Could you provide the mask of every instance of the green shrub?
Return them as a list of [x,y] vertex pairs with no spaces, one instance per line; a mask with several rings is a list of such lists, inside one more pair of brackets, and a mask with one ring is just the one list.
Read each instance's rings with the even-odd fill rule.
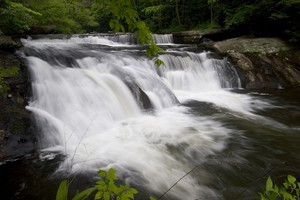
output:
[[259,193],[260,197],[260,200],[275,200],[279,199],[288,200],[299,200],[300,198],[300,182],[297,182],[296,178],[294,176],[290,175],[289,174],[283,183],[283,184],[279,186],[274,183],[270,177],[269,176],[266,182],[266,188],[264,192],[263,193]]
[[[96,182],[95,185],[82,191],[74,196],[71,200],[84,200],[93,194],[94,196],[93,200],[112,200],[110,199],[119,200],[134,200],[134,195],[138,193],[138,191],[134,188],[132,188],[126,185],[116,185],[115,181],[118,180],[115,170],[111,167],[107,172],[103,170],[98,170],[98,174],[101,178],[101,180]],[[63,180],[60,185],[57,192],[56,199],[57,200],[67,200],[68,195],[68,191],[69,181],[67,180]],[[150,200],[155,200],[155,198],[151,197],[150,196]]]
[[30,29],[30,26],[34,24],[36,22],[35,17],[40,16],[41,14],[30,9],[22,5],[23,4],[12,2],[7,0],[3,2],[5,3],[0,4],[0,19],[1,17],[0,24],[0,29],[6,34],[20,34]]
[[9,91],[9,87],[7,83],[6,83],[4,79],[5,79],[6,76],[15,75],[18,73],[19,69],[16,67],[14,67],[9,69],[5,69],[1,67],[0,68],[0,94],[7,93]]

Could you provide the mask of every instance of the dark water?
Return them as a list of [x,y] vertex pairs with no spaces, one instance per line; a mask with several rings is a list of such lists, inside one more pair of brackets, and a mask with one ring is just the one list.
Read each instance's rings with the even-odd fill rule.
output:
[[[141,49],[129,47],[114,47],[112,51],[110,46],[71,46],[66,47],[51,43],[45,47],[29,47],[25,52],[32,69],[43,67],[35,76],[42,76],[41,80],[35,79],[33,86],[36,90],[45,85],[46,94],[34,96],[29,109],[37,113],[38,122],[41,123],[51,138],[45,137],[45,132],[41,134],[41,152],[2,162],[0,166],[0,199],[55,199],[56,190],[62,178],[69,177],[74,179],[71,189],[71,194],[90,186],[94,180],[95,169],[111,167],[116,168],[122,183],[129,183],[139,189],[140,193],[136,199],[146,199],[150,195],[158,197],[184,175],[190,173],[168,192],[162,199],[210,199],[214,200],[259,199],[258,192],[263,190],[268,175],[280,183],[288,173],[300,178],[300,144],[300,90],[256,90],[230,89],[239,85],[233,70],[229,67],[224,70],[227,64],[224,60],[212,60],[202,53],[196,54],[189,51],[181,52],[190,48],[167,47],[170,52],[160,57],[169,65],[159,70],[141,58],[137,59],[136,55],[142,56]],[[92,113],[99,107],[90,107],[93,103],[78,104],[78,94],[85,96],[90,94],[82,93],[81,86],[86,91],[93,88],[98,80],[90,73],[91,67],[106,63],[107,58],[109,63],[114,63],[111,71],[114,76],[127,76],[136,81],[129,83],[136,84],[148,95],[152,105],[152,110],[148,111],[138,108],[139,104],[129,95],[121,92],[115,94],[123,97],[122,102],[127,101],[123,114],[118,111],[124,107],[113,101],[108,104],[95,125],[90,125],[105,136],[98,140],[100,136],[89,130],[86,142],[92,145],[91,139],[96,141],[98,145],[91,158],[101,158],[101,162],[94,161],[72,166],[70,171],[68,165],[69,155],[77,153],[77,146],[74,129],[71,135],[75,143],[67,146],[61,140],[58,121],[65,120],[65,126],[70,126],[64,116],[73,116],[77,127],[81,125],[86,129],[86,124],[91,124],[85,112],[73,112],[81,106]],[[89,82],[76,71],[85,67],[82,71],[93,78],[93,82]],[[94,94],[101,89],[99,84],[87,99],[92,102],[95,95],[98,102],[100,97]],[[109,79],[115,91],[124,84],[114,79]],[[87,66],[82,62],[88,58],[99,58],[96,63],[89,61]],[[149,71],[144,75],[137,67],[140,64]],[[200,72],[196,70],[188,74],[194,65],[203,67]],[[80,82],[79,88],[71,88],[65,80],[70,80],[73,86]],[[125,72],[116,67],[122,65],[116,59],[123,61]],[[105,121],[109,116],[114,116],[121,119]],[[83,155],[88,150],[79,148],[78,152]],[[68,95],[74,95],[66,102],[59,99],[71,97]],[[104,130],[107,126],[110,133],[107,137]],[[103,89],[107,97],[112,93]],[[186,82],[185,76],[194,81]],[[51,120],[50,114],[59,120]],[[121,143],[113,143],[121,137]],[[43,82],[52,81],[53,76],[55,81],[48,84]],[[102,148],[108,148],[103,155]],[[124,130],[125,135],[117,135]],[[43,99],[49,93],[53,95]],[[133,138],[126,139],[133,133]],[[141,138],[139,132],[145,134]],[[211,66],[215,71],[208,70]],[[158,77],[164,77],[161,82]],[[54,83],[59,83],[59,89]],[[44,118],[39,118],[42,112]],[[151,87],[146,86],[150,81]],[[103,140],[108,144],[101,144]],[[70,70],[71,65],[75,70]],[[107,110],[112,111],[107,115]],[[157,190],[157,185],[162,187]],[[128,84],[127,78],[124,82]],[[118,106],[118,110],[113,109]],[[129,112],[126,107],[130,107]]]
[[[191,176],[197,176],[199,182],[218,191],[219,199],[233,200],[234,199],[258,199],[258,192],[263,190],[266,179],[269,175],[275,180],[280,183],[286,175],[291,174],[297,177],[300,177],[300,148],[299,144],[300,138],[300,122],[299,89],[292,90],[254,91],[236,91],[238,92],[249,93],[267,101],[271,101],[279,107],[258,112],[259,114],[269,118],[281,124],[275,126],[258,120],[247,119],[237,116],[225,110],[219,110],[212,105],[199,102],[190,102],[184,105],[191,107],[195,114],[212,116],[218,120],[222,121],[228,127],[235,130],[234,136],[229,139],[226,149],[216,155],[208,158],[205,162],[201,163],[195,161],[194,165],[201,165],[191,173]],[[53,175],[61,159],[58,155],[52,159],[40,159],[39,155],[29,155],[25,157],[0,164],[0,188],[1,199],[54,199],[61,177]],[[79,176],[76,180],[80,182],[85,182],[88,184],[90,178]],[[79,189],[85,186],[80,184]],[[176,190],[176,186],[172,189]]]

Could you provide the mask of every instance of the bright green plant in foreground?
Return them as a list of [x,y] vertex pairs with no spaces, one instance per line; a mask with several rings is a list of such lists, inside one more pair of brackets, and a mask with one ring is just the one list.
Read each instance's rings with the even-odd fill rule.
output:
[[266,182],[266,188],[264,192],[263,193],[259,193],[260,197],[260,200],[275,200],[279,199],[288,200],[299,200],[300,198],[300,182],[297,182],[296,178],[294,176],[290,175],[288,175],[283,184],[279,186],[273,183],[272,179],[269,176]]
[[[93,194],[94,196],[94,200],[112,200],[110,199],[119,200],[134,200],[134,195],[138,193],[138,191],[134,188],[132,188],[126,185],[116,185],[115,181],[118,180],[115,170],[111,167],[107,172],[103,170],[98,170],[98,174],[101,178],[101,180],[97,181],[94,186],[91,187],[86,189],[75,195],[72,199],[73,200],[84,200]],[[69,181],[67,180],[63,180],[60,185],[57,192],[56,199],[57,200],[67,200],[68,198],[68,191]],[[150,200],[155,200],[155,198],[151,197],[150,196]]]
[[5,69],[1,67],[0,68],[0,94],[5,93],[7,93],[9,89],[9,87],[5,81],[5,79],[4,81],[5,76],[12,75],[16,75],[18,73],[19,69],[16,67],[11,68],[7,69]]

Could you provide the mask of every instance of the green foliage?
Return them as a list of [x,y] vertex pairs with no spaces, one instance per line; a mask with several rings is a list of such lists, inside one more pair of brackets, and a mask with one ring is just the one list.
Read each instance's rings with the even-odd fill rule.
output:
[[69,183],[68,180],[64,180],[61,182],[56,195],[56,200],[67,200],[68,192],[68,187]]
[[9,69],[5,69],[1,67],[0,68],[0,94],[5,93],[7,93],[9,91],[9,87],[7,83],[5,82],[5,78],[8,76],[16,75],[19,71],[20,70],[16,67],[11,68]]
[[201,23],[203,24],[198,24],[197,26],[192,29],[197,30],[213,29],[220,28],[220,25],[219,25],[215,23]]
[[[116,185],[115,181],[119,180],[118,179],[115,171],[112,167],[108,171],[100,170],[99,169],[98,174],[101,178],[101,180],[97,181],[94,186],[84,190],[75,195],[72,199],[73,200],[84,200],[93,194],[94,196],[94,200],[112,200],[110,199],[119,200],[132,200],[134,199],[134,195],[135,195],[139,192],[134,188],[132,188],[127,185]],[[57,200],[67,200],[69,182],[67,180],[63,180],[60,185],[57,192],[56,199]],[[151,197],[150,196],[150,200],[155,200],[155,198]]]
[[38,1],[34,0],[18,0],[25,5],[33,9],[42,14],[42,15],[36,18],[37,22],[35,25],[40,26],[53,26],[55,32],[60,33],[64,33],[68,34],[75,33],[82,33],[95,27],[99,25],[95,20],[95,15],[92,10],[92,4],[86,1],[74,0],[67,0],[63,1],[59,0],[42,0]]
[[[149,1],[145,0],[54,0],[0,0],[0,28],[3,33],[10,34],[17,34],[26,32],[32,26],[37,26],[54,27],[54,33],[80,33],[90,31],[97,31],[102,32],[111,30],[116,31],[128,31],[137,33],[141,44],[149,44],[151,47],[151,40],[146,33],[152,31],[164,33],[168,32],[188,30],[192,29],[200,24],[210,24],[223,27],[234,28],[241,30],[245,33],[267,36],[282,36],[300,40],[300,24],[298,23],[300,16],[300,0],[239,0],[235,1],[217,0],[153,0]],[[144,21],[147,26],[140,23]]]
[[[155,44],[154,39],[150,30],[145,22],[140,20],[137,10],[134,7],[131,0],[115,0],[111,1],[98,1],[98,12],[103,11],[106,16],[111,16],[109,23],[110,26],[113,31],[117,32],[121,31],[122,32],[128,31],[133,32],[136,36],[139,42],[142,46],[149,45],[147,51],[146,49],[146,54],[148,58],[154,58],[162,49]],[[156,57],[154,62],[160,66],[163,62]]]
[[41,14],[22,5],[22,4],[9,1],[10,0],[6,0],[0,4],[0,29],[6,34],[19,34],[30,29],[30,26],[34,24],[36,22],[35,17],[40,16],[41,16]]
[[274,183],[270,177],[269,176],[266,182],[266,188],[264,192],[263,193],[259,193],[260,197],[261,200],[275,200],[279,199],[290,200],[299,200],[300,198],[300,182],[297,182],[296,178],[294,176],[290,175],[288,175],[282,185],[278,186]]
[[231,14],[232,13],[227,13],[227,17],[225,21],[227,27],[237,26],[238,25],[246,23],[249,18],[251,18],[255,13],[255,7],[252,5],[244,5],[246,6],[239,7],[235,12]]
[[163,5],[156,5],[154,6],[150,6],[143,9],[142,12],[143,12],[148,15],[153,14],[160,12],[167,7]]

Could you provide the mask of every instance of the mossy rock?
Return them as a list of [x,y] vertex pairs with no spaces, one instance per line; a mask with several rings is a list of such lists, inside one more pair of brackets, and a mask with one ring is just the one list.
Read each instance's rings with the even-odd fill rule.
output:
[[240,37],[238,38],[234,38],[227,40],[214,43],[213,46],[217,52],[228,56],[236,67],[242,79],[242,83],[243,87],[256,89],[261,88],[291,88],[300,87],[300,52],[297,48],[278,38],[254,38]]
[[0,50],[4,51],[13,52],[17,49],[18,49],[22,46],[20,42],[17,42],[12,39],[12,37],[3,35],[0,34]]
[[289,44],[282,40],[278,38],[256,38],[240,37],[238,38],[234,38],[214,43],[214,47],[218,52],[223,53],[237,52],[242,53],[247,53],[266,54],[277,53],[283,51],[288,51],[294,48],[289,45]]

